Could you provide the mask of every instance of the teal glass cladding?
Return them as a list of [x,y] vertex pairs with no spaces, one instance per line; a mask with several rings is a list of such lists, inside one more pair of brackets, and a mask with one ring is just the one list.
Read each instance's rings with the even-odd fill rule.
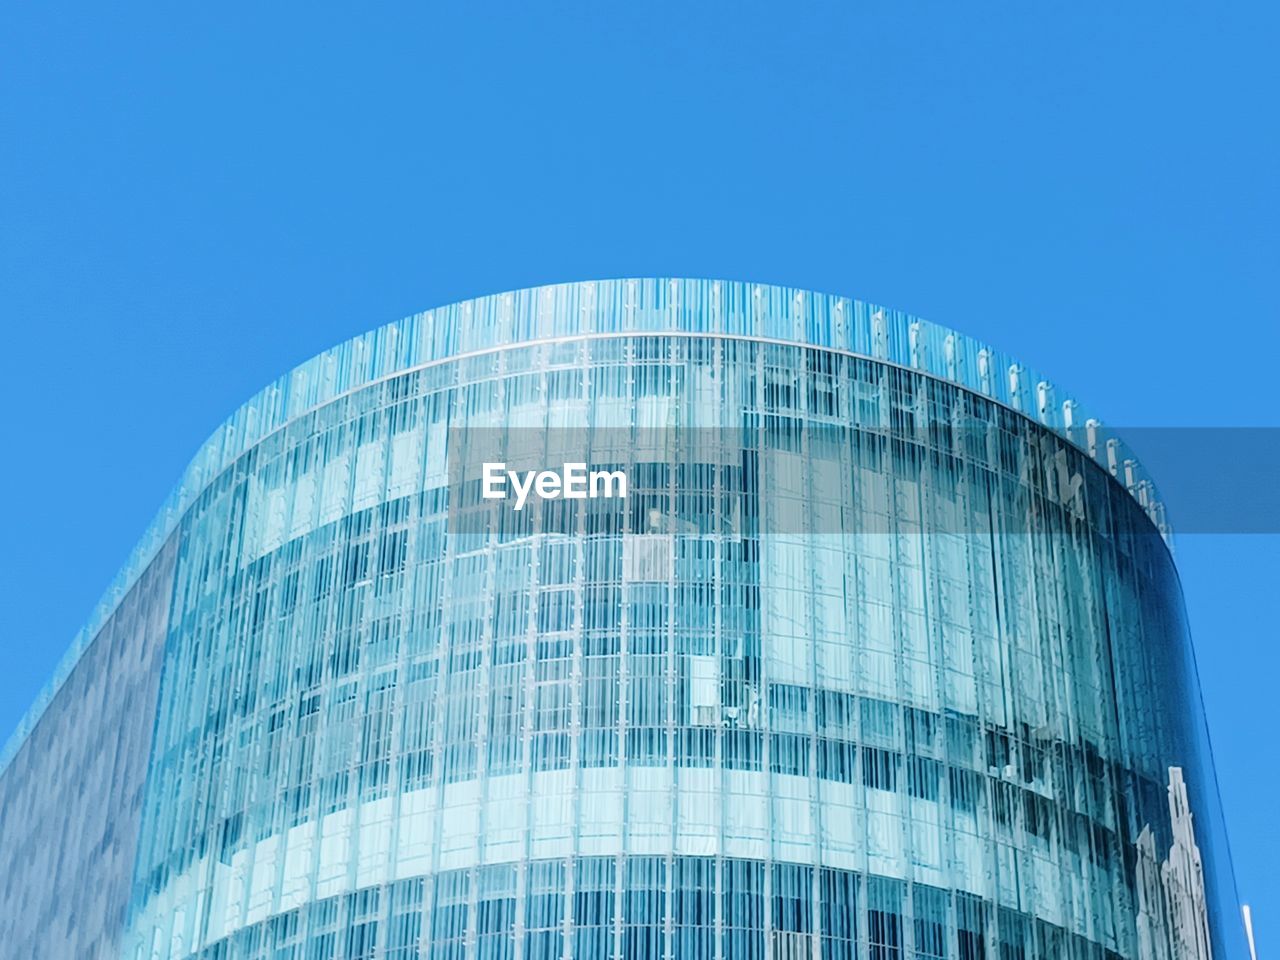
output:
[[[624,280],[542,288],[457,304],[389,326],[304,364],[249,403],[202,450],[46,698],[5,753],[0,921],[28,956],[329,960],[625,958],[1179,958],[1240,955],[1239,921],[1181,598],[1157,492],[1118,441],[1035,374],[969,339],[884,309],[790,289],[708,281]],[[458,476],[459,434],[579,442],[586,458],[629,441],[626,501],[542,501],[515,522],[507,504],[482,503]],[[125,853],[95,873],[89,812],[36,810],[101,748],[95,713],[77,707],[85,678],[101,673],[104,708],[144,728],[101,775]],[[33,919],[86,914],[90,902],[107,932],[77,953],[59,952]],[[103,637],[140,604],[163,629],[139,632],[135,655],[106,657]],[[708,429],[732,435],[718,452],[686,440]]]

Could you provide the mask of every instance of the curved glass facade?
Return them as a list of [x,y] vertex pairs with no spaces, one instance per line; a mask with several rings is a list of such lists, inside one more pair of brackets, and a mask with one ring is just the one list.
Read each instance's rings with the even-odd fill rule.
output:
[[[1028,370],[951,332],[860,303],[782,288],[697,281],[619,281],[544,288],[459,304],[382,329],[302,366],[247,406],[203,449],[49,699],[6,753],[3,834],[30,838],[0,855],[0,932],[38,956],[257,958],[715,958],[1178,958],[1239,956],[1239,921],[1181,598],[1156,492],[1116,441]],[[105,672],[107,705],[150,726],[103,773],[115,797],[91,830],[46,813],[36,831],[13,827],[19,803],[34,814],[67,758],[93,752],[94,715],[77,692],[89,670]],[[481,468],[497,460],[557,467],[578,461],[625,475],[627,496],[597,499],[486,499]],[[109,889],[94,936],[70,923],[71,954],[50,949],[36,920]],[[93,893],[78,891],[74,863],[91,861],[103,829],[121,849]],[[112,629],[143,648],[126,657],[99,654]],[[42,849],[63,850],[77,837],[52,878],[41,878]],[[149,613],[152,629],[116,625],[127,611]]]

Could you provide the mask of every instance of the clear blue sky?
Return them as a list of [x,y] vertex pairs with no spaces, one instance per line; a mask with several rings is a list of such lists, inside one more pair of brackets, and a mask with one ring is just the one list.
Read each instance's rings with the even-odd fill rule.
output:
[[[377,10],[319,4],[7,4],[0,16],[0,312],[3,322],[4,563],[0,602],[0,728],[12,729],[200,442],[227,413],[280,372],[342,339],[427,306],[530,284],[625,275],[689,275],[782,282],[891,304],[990,341],[1043,370],[1117,425],[1280,425],[1275,383],[1280,340],[1279,9],[1274,3],[893,3],[602,3],[377,5]],[[1275,537],[1185,537],[1178,546],[1242,897],[1255,905],[1261,948],[1280,947],[1277,703],[1280,548]]]

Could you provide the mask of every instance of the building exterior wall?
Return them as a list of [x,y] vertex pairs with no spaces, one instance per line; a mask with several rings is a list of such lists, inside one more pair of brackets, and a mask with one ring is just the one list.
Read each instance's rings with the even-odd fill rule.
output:
[[[164,629],[163,652],[97,669],[151,678],[147,694],[121,701],[155,734],[134,742],[118,781],[134,864],[117,945],[122,957],[294,958],[811,957],[1181,957],[1208,954],[1204,939],[1177,934],[1168,916],[1207,917],[1216,955],[1237,955],[1234,898],[1179,589],[1153,487],[1110,466],[1118,448],[1027,370],[957,335],[851,301],[776,288],[694,281],[619,281],[532,290],[458,305],[391,326],[316,359],[263,393],[203,450],[154,539],[165,546],[143,568],[166,585],[147,594]],[[627,500],[542,501],[521,512],[479,497],[478,464],[492,450],[619,465],[632,481]],[[0,777],[6,848],[59,848],[57,817],[13,829],[12,805],[68,778],[30,766],[76,733],[44,734],[77,699],[75,679],[103,646],[95,640]],[[23,878],[35,862],[28,852],[10,861]]]
[[119,957],[131,886],[173,576],[174,545],[165,546],[107,619],[25,743],[0,776],[0,956],[18,958],[80,958],[102,960]]

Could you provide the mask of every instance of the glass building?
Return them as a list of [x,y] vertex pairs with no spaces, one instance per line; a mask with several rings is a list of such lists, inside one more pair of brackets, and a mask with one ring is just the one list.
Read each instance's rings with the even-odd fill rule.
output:
[[[662,278],[559,285],[487,297],[426,312],[354,339],[296,368],[249,401],[204,445],[0,761],[0,952],[9,957],[240,960],[567,960],[571,958],[962,960],[1239,958],[1243,939],[1181,595],[1158,492],[1119,440],[1033,371],[956,333],[858,301],[772,286]],[[626,477],[626,497],[486,497],[485,463],[532,469],[580,463]]]

